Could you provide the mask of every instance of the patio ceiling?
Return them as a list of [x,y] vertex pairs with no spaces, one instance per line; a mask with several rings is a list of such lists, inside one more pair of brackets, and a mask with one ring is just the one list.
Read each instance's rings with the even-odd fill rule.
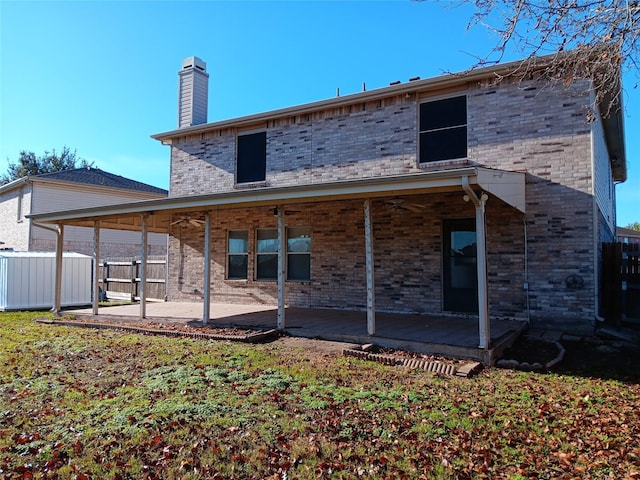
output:
[[56,224],[91,227],[99,220],[101,228],[141,231],[142,216],[147,215],[147,228],[148,232],[169,233],[172,215],[213,210],[261,206],[273,206],[304,202],[318,202],[360,198],[376,198],[405,195],[459,191],[464,194],[462,186],[465,177],[473,189],[490,193],[520,211],[525,213],[525,174],[477,167],[464,167],[454,169],[403,175],[371,178],[316,184],[236,190],[231,192],[192,196],[174,197],[114,205],[36,214],[27,216],[36,224]]

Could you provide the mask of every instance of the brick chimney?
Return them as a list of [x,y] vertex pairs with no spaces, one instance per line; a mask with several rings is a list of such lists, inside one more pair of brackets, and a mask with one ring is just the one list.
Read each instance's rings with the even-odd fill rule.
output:
[[209,75],[206,71],[206,63],[197,57],[193,56],[182,61],[182,69],[178,72],[179,78],[178,128],[182,128],[207,123],[208,91],[208,83]]

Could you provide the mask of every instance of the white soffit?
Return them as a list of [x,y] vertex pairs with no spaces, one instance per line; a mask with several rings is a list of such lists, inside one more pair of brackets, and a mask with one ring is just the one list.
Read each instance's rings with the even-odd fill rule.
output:
[[511,172],[500,170],[493,170],[482,168],[477,168],[477,184],[486,191],[498,197],[506,203],[523,213],[526,213],[525,189],[525,173]]

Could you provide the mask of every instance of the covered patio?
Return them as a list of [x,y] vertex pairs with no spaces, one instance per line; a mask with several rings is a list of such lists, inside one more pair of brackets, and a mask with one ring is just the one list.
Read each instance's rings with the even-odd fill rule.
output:
[[[486,232],[486,203],[491,194],[516,211],[524,212],[524,174],[470,166],[410,174],[307,185],[252,189],[196,196],[172,197],[166,199],[31,215],[33,223],[54,225],[57,233],[57,263],[53,312],[61,315],[60,301],[61,267],[65,225],[93,226],[94,230],[94,258],[100,259],[100,229],[109,228],[140,231],[141,237],[140,304],[135,306],[123,307],[121,311],[101,309],[99,318],[127,316],[142,319],[162,318],[202,324],[245,326],[249,328],[275,328],[293,335],[362,343],[375,343],[385,347],[401,348],[422,352],[478,359],[491,362],[500,351],[511,343],[524,326],[523,322],[491,318],[489,311]],[[456,193],[474,210],[477,236],[477,315],[454,315],[436,313],[428,315],[392,314],[376,310],[376,247],[373,233],[372,202],[379,199],[398,198],[410,195]],[[362,241],[364,246],[364,310],[332,310],[301,308],[290,308],[285,298],[285,207],[302,203],[323,204],[336,201],[361,201],[364,228]],[[212,303],[212,231],[221,228],[216,219],[219,212],[232,210],[245,211],[266,207],[277,219],[277,288],[268,308],[259,303],[253,306]],[[201,294],[201,302],[156,304],[145,301],[147,232],[169,233],[175,221],[190,213],[202,216],[202,275],[200,287],[193,290]],[[74,313],[98,317],[98,272],[94,268],[93,291],[93,308],[88,311]]]
[[[526,327],[526,323],[515,320],[491,319],[491,347],[487,349],[477,349],[478,335],[476,319],[472,318],[383,313],[376,313],[376,333],[372,337],[367,330],[367,313],[362,311],[299,308],[289,307],[286,311],[287,322],[285,332],[292,336],[361,344],[371,343],[380,346],[454,358],[468,358],[491,364],[509,347]],[[146,308],[146,321],[156,323],[182,324],[196,327],[239,328],[257,330],[277,329],[277,306],[220,304],[212,302],[209,322],[202,324],[202,307],[199,303],[183,302],[148,302]],[[139,305],[133,304],[102,308],[99,315],[94,315],[91,308],[70,310],[63,312],[80,319],[110,323],[139,321]]]

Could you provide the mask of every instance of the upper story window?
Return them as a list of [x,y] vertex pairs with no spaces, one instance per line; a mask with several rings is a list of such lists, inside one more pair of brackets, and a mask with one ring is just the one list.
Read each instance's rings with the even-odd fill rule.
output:
[[244,183],[265,181],[266,173],[266,132],[253,133],[238,135],[237,140],[236,179],[236,183]]
[[467,119],[466,96],[459,96],[421,103],[419,123],[420,130],[419,145],[419,163],[425,163],[446,160],[462,159],[467,157]]

